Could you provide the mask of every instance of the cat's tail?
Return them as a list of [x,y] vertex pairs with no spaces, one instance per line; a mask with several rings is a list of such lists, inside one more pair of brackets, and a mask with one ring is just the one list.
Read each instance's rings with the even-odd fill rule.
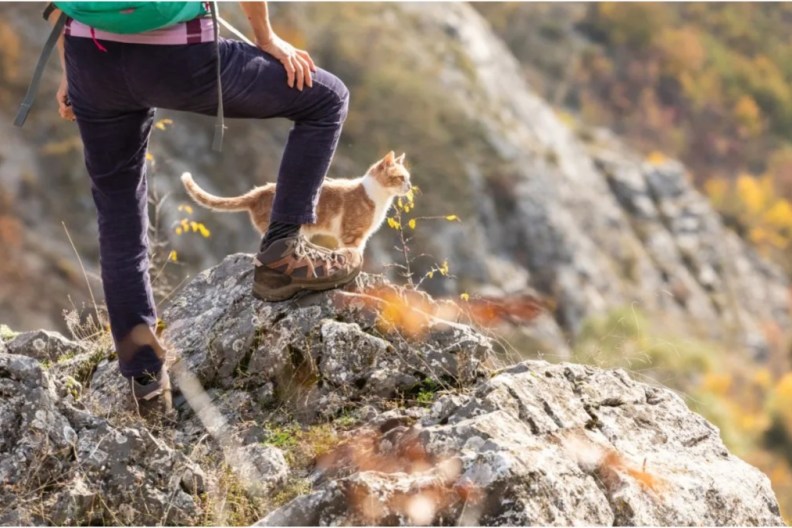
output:
[[254,188],[254,190],[243,195],[234,197],[218,197],[207,192],[197,185],[188,171],[181,175],[181,180],[188,194],[198,203],[210,209],[224,211],[247,211],[253,206],[257,198]]

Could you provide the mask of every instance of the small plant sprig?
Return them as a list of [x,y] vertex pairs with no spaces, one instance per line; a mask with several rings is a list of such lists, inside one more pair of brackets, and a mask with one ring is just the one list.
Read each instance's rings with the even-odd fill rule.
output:
[[386,218],[389,227],[397,231],[400,239],[400,246],[395,247],[403,254],[404,264],[392,264],[401,270],[402,275],[410,288],[418,289],[426,279],[431,279],[437,274],[450,278],[448,261],[444,260],[440,265],[436,263],[416,281],[414,275],[413,264],[419,258],[432,256],[425,254],[411,256],[409,243],[413,238],[411,234],[416,230],[419,224],[429,220],[460,221],[459,217],[455,214],[432,216],[408,216],[415,207],[415,196],[420,193],[420,189],[415,185],[404,197],[398,197],[392,207],[393,215]]
[[[160,195],[153,183],[149,187],[149,203],[153,209],[153,213],[149,228],[149,256],[152,287],[159,304],[171,296],[184,281],[187,277],[178,282],[166,272],[166,268],[171,264],[182,265],[178,253],[172,246],[170,231],[179,237],[187,233],[198,233],[204,238],[210,238],[211,232],[205,224],[191,219],[193,208],[187,204],[178,204],[177,209],[183,216],[168,228],[162,223],[163,209],[171,194]],[[162,119],[153,124],[156,131],[165,131],[174,122],[170,119]],[[156,160],[152,152],[146,152],[146,160],[150,166],[152,176],[156,175]]]

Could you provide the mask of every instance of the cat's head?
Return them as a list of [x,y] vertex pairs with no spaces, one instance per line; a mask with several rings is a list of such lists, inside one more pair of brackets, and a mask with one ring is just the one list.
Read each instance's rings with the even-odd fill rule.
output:
[[367,176],[373,178],[382,188],[396,196],[404,196],[411,190],[410,175],[409,171],[405,168],[404,163],[405,154],[396,157],[394,152],[390,151],[387,155],[369,168]]

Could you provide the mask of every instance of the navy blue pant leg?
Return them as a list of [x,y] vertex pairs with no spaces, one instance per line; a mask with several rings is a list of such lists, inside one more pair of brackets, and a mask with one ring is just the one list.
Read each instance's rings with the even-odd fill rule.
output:
[[[97,211],[101,273],[112,334],[117,344],[132,328],[142,323],[153,327],[156,323],[155,305],[149,275],[147,189],[145,155],[154,114],[154,110],[141,110],[110,117],[79,113],[78,122],[85,147],[85,160],[91,179],[91,191]],[[120,372],[126,376],[138,376],[145,372],[157,373],[162,363],[151,348],[139,351],[129,362],[119,361]]]

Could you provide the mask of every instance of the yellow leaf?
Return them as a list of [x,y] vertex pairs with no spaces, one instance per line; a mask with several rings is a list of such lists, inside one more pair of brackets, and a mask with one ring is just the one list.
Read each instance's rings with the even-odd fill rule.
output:
[[448,221],[458,221],[459,219],[457,215],[453,214],[452,215],[448,215],[444,218]]
[[668,160],[667,156],[661,152],[657,151],[653,151],[647,156],[646,160],[649,164],[654,165],[661,165]]
[[183,232],[182,227],[176,227],[175,231],[177,235],[181,235]]
[[749,175],[743,174],[737,178],[737,189],[738,195],[747,209],[748,214],[753,215],[757,215],[765,208],[768,197],[764,191],[760,182],[755,178]]
[[461,300],[466,301],[466,303],[469,299],[469,294],[465,292],[463,292],[460,296]]
[[416,226],[416,219],[410,219],[408,223],[409,227],[414,230]]
[[765,222],[780,228],[788,228],[792,229],[792,205],[786,200],[783,199],[776,202],[764,215]]
[[167,119],[162,119],[156,122],[154,126],[158,129],[161,130],[165,130],[167,126],[173,124],[173,120],[165,118]]
[[391,217],[390,216],[387,220],[389,226],[394,229],[399,229],[401,228],[401,224],[395,219]]
[[150,152],[146,152],[145,159],[147,161],[149,161],[153,163],[155,160],[153,156]]
[[178,260],[177,252],[175,250],[171,250],[168,256],[168,260],[173,262],[177,262]]

